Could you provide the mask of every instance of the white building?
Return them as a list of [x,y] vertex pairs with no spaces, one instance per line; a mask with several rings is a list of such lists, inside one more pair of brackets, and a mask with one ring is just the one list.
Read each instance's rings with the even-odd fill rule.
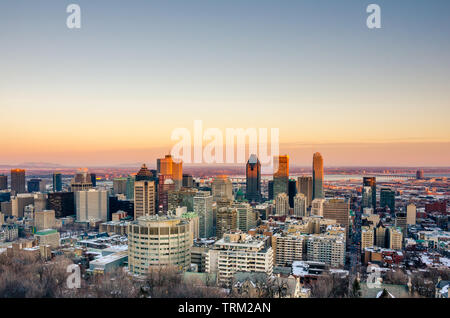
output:
[[107,221],[107,218],[109,206],[109,196],[107,190],[99,190],[92,189],[84,191],[75,191],[75,201],[76,213],[77,221],[83,222],[93,220],[98,220]]
[[241,232],[225,233],[224,237],[215,243],[213,249],[209,249],[205,262],[206,272],[213,273],[217,272],[218,283],[225,286],[229,286],[232,282],[233,276],[236,272],[258,272],[265,273],[270,277],[273,272],[273,251],[268,243],[267,238],[256,238]]

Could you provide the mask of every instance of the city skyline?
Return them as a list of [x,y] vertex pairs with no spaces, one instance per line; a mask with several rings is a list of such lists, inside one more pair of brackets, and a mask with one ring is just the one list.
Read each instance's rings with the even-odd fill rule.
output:
[[113,165],[131,162],[151,162],[169,152],[175,142],[170,140],[171,132],[180,126],[191,129],[194,119],[202,119],[206,126],[224,130],[228,127],[280,128],[280,153],[288,153],[292,159],[291,165],[309,165],[311,153],[321,152],[331,166],[446,166],[450,160],[449,91],[449,38],[442,31],[450,28],[446,13],[450,8],[450,2],[436,0],[425,4],[408,1],[377,1],[382,9],[383,28],[375,31],[366,27],[366,4],[355,1],[332,3],[328,1],[286,1],[282,3],[267,1],[232,1],[213,3],[207,1],[171,2],[136,1],[125,9],[118,1],[94,2],[79,0],[83,21],[81,30],[69,30],[65,25],[65,2],[47,1],[34,8],[25,1],[4,2],[0,4],[0,35],[7,50],[0,51],[0,108],[7,119],[0,127],[2,154],[0,164],[17,164],[23,162],[53,162],[65,165]]

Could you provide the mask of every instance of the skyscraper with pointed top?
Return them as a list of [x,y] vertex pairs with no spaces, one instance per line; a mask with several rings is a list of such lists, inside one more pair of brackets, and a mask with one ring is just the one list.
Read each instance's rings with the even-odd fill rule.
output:
[[248,201],[260,202],[261,198],[261,165],[259,160],[255,154],[252,154],[249,159],[246,165],[246,197]]
[[317,152],[313,155],[313,188],[313,199],[320,198],[324,198],[323,187],[324,174],[323,165],[323,159],[321,154]]

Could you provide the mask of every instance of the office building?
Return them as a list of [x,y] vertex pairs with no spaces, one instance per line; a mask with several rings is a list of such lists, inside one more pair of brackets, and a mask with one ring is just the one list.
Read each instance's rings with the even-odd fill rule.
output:
[[156,176],[152,171],[147,168],[146,164],[143,164],[138,172],[135,177],[135,181],[155,181]]
[[261,165],[259,160],[255,154],[252,154],[249,159],[246,165],[246,197],[249,202],[257,202],[261,201]]
[[53,182],[53,192],[61,192],[62,190],[62,174],[57,172],[55,173],[53,173],[53,178],[52,176]]
[[159,175],[158,179],[157,198],[157,209],[158,213],[162,212],[163,213],[167,213],[169,206],[169,200],[168,195],[170,191],[174,191],[175,189],[175,184],[174,182],[169,175]]
[[273,186],[274,184],[273,180],[270,180],[268,183],[268,200],[274,200],[273,190]]
[[78,191],[75,192],[75,199],[76,217],[77,221],[81,222],[94,221],[102,221],[106,222],[108,220],[109,206],[109,195],[108,191],[104,190],[88,189],[90,190]]
[[8,188],[8,178],[7,176],[2,174],[1,176],[0,174],[0,191],[3,190],[7,190]]
[[311,216],[323,216],[323,207],[325,200],[326,199],[320,198],[319,199],[315,199],[312,201],[311,212]]
[[394,213],[395,211],[395,191],[392,190],[388,188],[382,188],[380,192],[380,207],[383,208],[389,207],[391,213]]
[[125,194],[125,196],[127,192],[127,188],[128,178],[117,178],[113,179],[113,192],[115,195],[120,194]]
[[[370,192],[367,188],[366,190],[366,205],[363,206],[363,208],[372,208],[375,210],[377,207],[377,181],[375,177],[363,177],[363,191],[366,187],[370,188]],[[364,200],[364,191],[363,193],[363,202]],[[370,193],[371,197],[369,197],[369,193]]]
[[189,222],[178,217],[153,215],[140,217],[128,225],[128,268],[131,273],[138,275],[145,275],[150,270],[148,269],[172,266],[178,269],[186,270],[190,267],[191,257],[190,253],[191,241],[190,225]]
[[323,204],[323,217],[326,219],[331,219],[337,221],[335,222],[345,228],[346,232],[346,237],[347,239],[349,228],[350,205],[348,200],[344,199],[332,199],[326,200]]
[[199,233],[201,238],[209,238],[214,236],[213,219],[213,197],[209,191],[198,191],[193,199],[194,207],[194,212],[198,213],[199,219]]
[[24,193],[26,193],[25,184],[25,170],[21,169],[12,169],[11,172],[11,194],[14,195]]
[[194,183],[193,176],[189,174],[183,174],[183,176],[182,187],[189,188],[190,188],[194,187]]
[[58,218],[64,217],[71,216],[76,214],[75,209],[75,200],[73,192],[57,192],[55,193],[49,193],[47,201],[47,209],[55,211],[55,216]]
[[307,200],[307,207],[311,207],[312,203],[313,185],[313,180],[311,176],[300,176],[302,177],[298,177],[297,184],[298,188],[296,192],[304,194]]
[[135,177],[133,176],[129,176],[127,177],[126,188],[126,196],[127,200],[134,200],[134,187]]
[[155,185],[154,181],[142,180],[138,181],[136,176],[136,180],[134,183],[134,218],[136,219],[142,216],[154,215],[156,212],[155,208],[156,200]]
[[245,233],[252,229],[256,227],[257,219],[257,215],[250,204],[246,203],[234,203],[230,206],[235,209],[236,209],[237,213],[237,225],[240,230]]
[[294,198],[297,193],[297,181],[295,180],[289,180],[288,183],[288,192],[289,204],[290,208],[293,208],[294,206]]
[[34,214],[34,222],[36,230],[38,231],[55,228],[56,223],[55,220],[55,211],[51,210],[45,210],[43,211],[36,211]]
[[28,193],[40,192],[44,192],[41,186],[42,179],[32,179],[27,181],[27,187]]
[[34,194],[21,193],[14,196],[16,197],[11,198],[11,215],[20,218],[24,216],[24,210],[26,206],[30,205],[34,205]]
[[412,203],[411,203],[409,204],[408,204],[406,209],[407,211],[407,224],[410,225],[415,225],[416,223],[416,216],[417,212],[416,209],[416,205]]
[[72,192],[81,191],[85,191],[93,188],[94,186],[92,182],[91,174],[89,174],[87,169],[85,168],[81,168],[83,169],[79,169],[74,178],[72,179],[70,187]]
[[388,241],[389,243],[388,247],[389,249],[398,250],[402,250],[403,242],[403,238],[402,229],[397,227],[390,227],[387,229],[387,233],[389,237]]
[[407,213],[403,212],[396,212],[395,215],[395,225],[396,227],[401,229],[402,232],[405,237],[407,236]]
[[323,159],[321,154],[317,152],[318,153],[314,153],[313,158],[313,197],[312,195],[313,200],[317,198],[324,198],[323,185],[324,176]]
[[361,229],[361,248],[362,252],[365,248],[370,248],[374,246],[375,238],[375,236],[374,227],[370,226],[362,226]]
[[281,156],[276,156],[274,159],[274,164],[273,187],[273,197],[275,198],[281,193],[285,193],[287,196],[289,192],[288,186],[289,187],[289,155],[283,155]]
[[214,178],[211,184],[212,193],[214,202],[215,201],[217,201],[221,199],[227,199],[232,200],[234,199],[232,190],[233,190],[232,184],[228,177],[224,175],[215,177]]

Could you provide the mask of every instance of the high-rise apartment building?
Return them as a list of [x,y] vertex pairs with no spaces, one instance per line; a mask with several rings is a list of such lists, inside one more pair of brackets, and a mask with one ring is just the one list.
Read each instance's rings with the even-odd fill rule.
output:
[[[371,189],[370,193],[371,197],[369,202],[369,197],[366,198],[368,205],[362,207],[372,207],[375,211],[377,204],[376,205],[377,201],[376,181],[376,177],[363,177],[363,190],[364,188],[364,187],[368,187]],[[364,198],[363,196],[363,200],[364,202]],[[366,192],[368,192],[367,189]],[[369,203],[370,201],[370,205]]]
[[300,176],[302,177],[298,177],[297,185],[298,187],[297,192],[300,193],[304,194],[307,200],[307,207],[311,207],[312,202],[313,188],[313,180],[311,176]]
[[297,233],[285,234],[278,233],[272,236],[272,245],[274,256],[274,260],[275,266],[285,267],[286,266],[291,266],[294,261],[302,261],[303,259],[305,248],[306,236],[300,235]]
[[54,173],[53,174],[53,192],[61,192],[62,190],[62,174],[57,172],[56,172]]
[[233,275],[237,272],[264,273],[271,277],[273,270],[273,251],[268,241],[268,237],[253,237],[247,234],[239,232],[229,233],[224,234],[223,238],[219,240],[215,243],[213,248],[209,250],[205,262],[206,272],[211,273],[217,273],[219,285],[229,286],[233,281]]
[[255,154],[252,154],[249,159],[246,165],[246,197],[248,201],[253,202],[251,201],[258,202],[261,200],[261,165],[259,160]]
[[306,242],[307,250],[307,257],[308,261],[323,262],[329,265],[334,268],[343,267],[345,260],[345,235],[316,234],[312,234],[307,236],[307,244]]
[[188,221],[178,217],[153,215],[140,217],[128,225],[128,267],[130,272],[137,275],[145,275],[150,269],[155,268],[172,266],[178,269],[186,270],[190,267],[191,257],[190,253],[191,241],[190,225]]
[[216,217],[217,221],[216,222],[216,235],[217,239],[221,239],[226,232],[237,230],[238,226],[238,216],[236,208],[228,207],[223,207],[218,209]]
[[312,198],[314,199],[319,198],[324,198],[323,185],[324,176],[323,159],[321,154],[317,152],[318,153],[314,153],[313,158],[313,194]]
[[193,199],[194,207],[194,212],[198,213],[199,219],[199,232],[201,238],[209,238],[214,235],[213,220],[213,197],[209,191],[198,191]]
[[299,193],[295,196],[294,201],[294,216],[300,217],[304,217],[307,216],[307,199],[305,195],[301,193]]
[[25,170],[21,169],[12,169],[11,172],[11,194],[14,195],[22,193],[26,193],[25,184],[26,184],[25,179]]
[[289,155],[283,155],[281,156],[276,156],[274,159],[274,167],[275,171],[273,177],[273,197],[275,198],[281,193],[285,193],[287,196],[289,192],[288,186],[289,182]]
[[154,215],[156,210],[155,207],[156,202],[155,198],[156,196],[155,189],[155,185],[154,181],[144,180],[140,181],[134,181],[134,218],[136,219],[142,216]]

